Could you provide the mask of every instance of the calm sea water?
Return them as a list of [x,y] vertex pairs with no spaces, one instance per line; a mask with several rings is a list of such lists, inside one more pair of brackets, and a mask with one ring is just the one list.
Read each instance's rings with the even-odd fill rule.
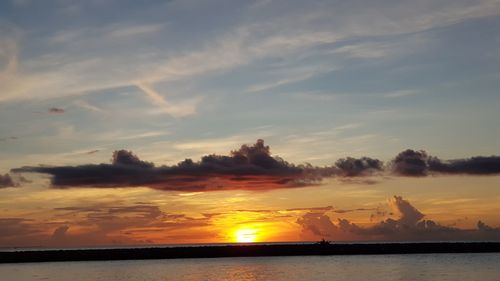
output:
[[73,281],[88,280],[103,281],[126,280],[152,280],[156,281],[175,280],[284,280],[288,281],[299,280],[402,280],[406,281],[429,280],[480,280],[484,281],[495,280],[500,280],[500,254],[434,254],[412,255],[322,256],[292,257],[232,258],[197,259],[155,260],[86,262],[76,262],[17,264],[0,264],[0,279],[7,281],[45,280],[62,281]]

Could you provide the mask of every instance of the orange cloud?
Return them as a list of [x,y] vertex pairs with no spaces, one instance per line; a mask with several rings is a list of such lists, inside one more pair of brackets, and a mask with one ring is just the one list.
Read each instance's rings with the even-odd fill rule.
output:
[[433,240],[438,241],[448,241],[453,240],[457,241],[476,240],[486,241],[491,240],[500,240],[500,228],[494,228],[487,225],[480,221],[477,224],[477,229],[461,229],[442,225],[436,221],[422,219],[426,216],[400,196],[395,196],[389,200],[388,205],[393,212],[400,217],[396,219],[389,218],[371,226],[367,227],[362,227],[345,219],[339,218],[335,224],[325,212],[308,212],[298,219],[297,222],[302,228],[302,232],[312,234],[317,237],[322,237],[335,240],[377,240],[400,241],[429,241]]

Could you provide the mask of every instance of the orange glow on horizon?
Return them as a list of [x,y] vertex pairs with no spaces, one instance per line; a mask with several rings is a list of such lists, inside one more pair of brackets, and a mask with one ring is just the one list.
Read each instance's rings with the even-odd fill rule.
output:
[[258,230],[253,228],[247,227],[243,227],[234,231],[234,241],[240,243],[252,243],[257,242],[258,236]]

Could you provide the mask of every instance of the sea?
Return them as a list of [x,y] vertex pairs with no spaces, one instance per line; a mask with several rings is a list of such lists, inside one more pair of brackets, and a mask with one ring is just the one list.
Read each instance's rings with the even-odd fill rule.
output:
[[184,280],[241,280],[245,281],[264,280],[283,280],[287,281],[304,280],[310,281],[319,280],[382,280],[423,281],[434,280],[438,281],[475,280],[487,281],[500,280],[500,253],[482,253],[478,254],[420,254],[398,255],[363,255],[341,256],[307,256],[219,258],[111,261],[27,263],[19,264],[0,264],[0,281],[20,281],[37,280],[60,281],[81,281],[85,280],[104,281],[123,281],[132,280],[149,281]]

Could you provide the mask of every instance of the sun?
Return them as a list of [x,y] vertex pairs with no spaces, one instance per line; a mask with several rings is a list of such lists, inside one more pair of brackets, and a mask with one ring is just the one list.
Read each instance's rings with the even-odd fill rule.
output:
[[235,231],[235,236],[236,242],[241,243],[249,243],[256,242],[257,238],[257,230],[249,228],[242,228]]

